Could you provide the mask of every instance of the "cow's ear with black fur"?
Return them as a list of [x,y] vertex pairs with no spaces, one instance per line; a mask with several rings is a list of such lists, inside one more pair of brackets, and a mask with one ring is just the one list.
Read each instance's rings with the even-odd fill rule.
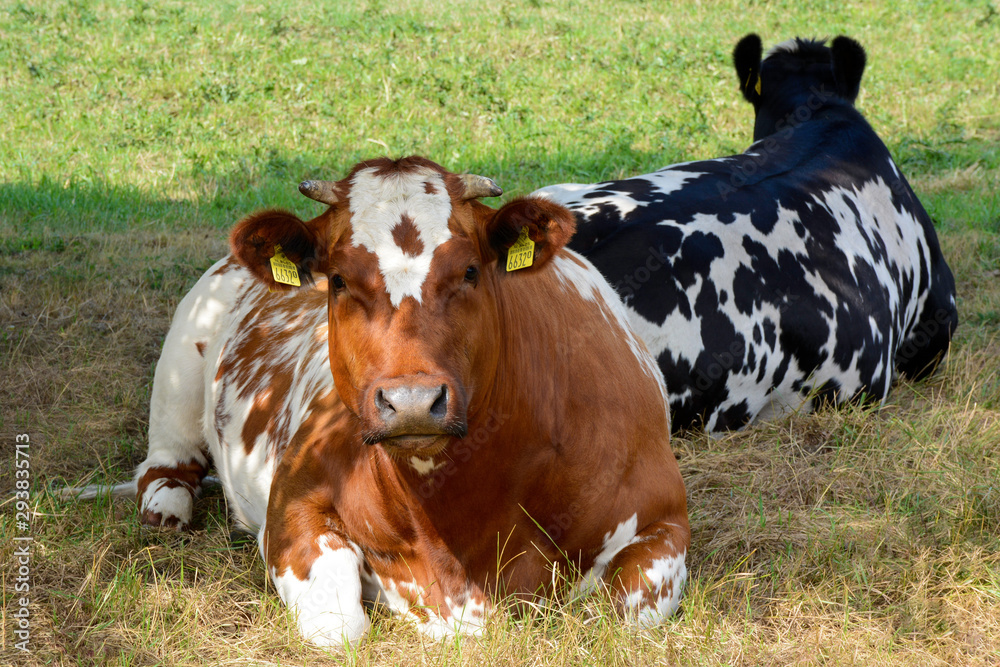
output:
[[831,43],[834,76],[836,84],[837,94],[853,104],[860,90],[860,85],[866,62],[866,54],[864,49],[857,41],[845,36],[838,36]]
[[[576,222],[572,213],[564,206],[543,198],[533,197],[524,197],[513,200],[499,209],[485,225],[485,237],[492,253],[497,257],[502,270],[507,270],[508,256],[519,251],[511,247],[518,243],[523,229],[533,244],[530,266],[510,270],[514,272],[536,270],[545,264],[569,241],[576,229]],[[525,264],[520,260],[515,264]]]
[[[272,261],[278,247],[282,255],[294,265],[300,284],[308,284],[312,271],[323,271],[317,260],[318,251],[317,240],[311,229],[294,214],[279,210],[266,210],[251,215],[239,222],[233,229],[230,235],[231,252],[238,261],[271,290],[283,290],[295,288],[287,282],[289,271],[277,276]],[[282,266],[280,259],[277,263],[279,274]],[[284,277],[286,281],[280,281],[275,279]]]
[[737,44],[733,52],[733,61],[739,81],[740,89],[746,99],[755,105],[759,104],[761,97],[760,67],[762,55],[762,41],[758,35],[751,33],[742,38]]

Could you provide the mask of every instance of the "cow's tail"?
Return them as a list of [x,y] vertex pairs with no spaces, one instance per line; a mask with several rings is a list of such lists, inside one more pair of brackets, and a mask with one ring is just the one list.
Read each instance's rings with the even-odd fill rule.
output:
[[[93,500],[100,497],[110,496],[112,498],[135,498],[137,494],[137,480],[113,485],[96,484],[79,487],[66,487],[55,489],[50,493],[59,500],[73,500],[84,501]],[[219,478],[214,476],[205,476],[201,482],[202,489],[220,484]]]

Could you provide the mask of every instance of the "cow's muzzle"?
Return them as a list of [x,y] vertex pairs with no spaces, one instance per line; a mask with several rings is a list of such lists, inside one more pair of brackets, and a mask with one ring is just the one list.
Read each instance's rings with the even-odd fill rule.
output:
[[451,437],[462,438],[467,434],[466,417],[464,407],[457,393],[442,376],[416,375],[389,379],[374,383],[368,394],[365,419],[369,427],[362,438],[368,444],[381,443],[385,446],[414,452],[443,448]]

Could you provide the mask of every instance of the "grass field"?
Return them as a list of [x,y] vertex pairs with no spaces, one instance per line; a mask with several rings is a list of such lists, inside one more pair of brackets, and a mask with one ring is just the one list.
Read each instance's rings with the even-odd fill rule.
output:
[[[512,0],[506,3],[402,0],[351,3],[118,1],[0,1],[0,466],[3,623],[0,664],[399,664],[994,665],[1000,663],[1000,109],[1000,20],[996,2],[633,2],[625,0]],[[715,440],[695,434],[674,439],[687,487],[693,535],[691,577],[680,615],[662,628],[638,636],[615,622],[597,600],[571,602],[517,618],[500,609],[481,638],[432,644],[393,618],[377,617],[372,638],[346,659],[304,645],[267,580],[254,546],[231,545],[223,497],[211,494],[201,502],[194,533],[181,535],[142,531],[132,502],[62,503],[46,492],[55,485],[125,480],[144,455],[151,374],[174,307],[202,272],[226,251],[225,232],[237,219],[261,206],[281,206],[311,217],[321,208],[295,191],[305,177],[337,178],[360,158],[421,153],[451,169],[494,177],[511,197],[550,183],[596,180],[640,173],[674,162],[742,151],[750,142],[753,109],[741,101],[729,59],[734,42],[751,30],[761,34],[767,46],[794,36],[852,35],[868,48],[869,64],[858,104],[887,144],[932,215],[957,280],[961,325],[945,368],[927,383],[900,385],[884,407],[797,416]],[[30,565],[30,654],[15,649],[17,544],[7,537],[33,536]],[[32,517],[27,532],[15,525],[15,438],[29,435]]]

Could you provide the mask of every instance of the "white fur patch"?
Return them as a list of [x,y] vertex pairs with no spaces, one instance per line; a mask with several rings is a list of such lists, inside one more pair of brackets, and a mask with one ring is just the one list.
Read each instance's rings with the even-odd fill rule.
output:
[[411,466],[419,475],[424,476],[443,466],[444,462],[438,462],[433,458],[424,458],[413,456],[408,460]]
[[361,557],[355,550],[347,547],[333,548],[329,547],[329,536],[325,535],[317,540],[321,555],[313,562],[307,580],[301,580],[288,568],[280,575],[272,568],[271,575],[280,597],[296,616],[301,634],[305,639],[319,646],[340,646],[357,643],[366,633],[370,625],[361,602],[362,590],[360,575]]
[[677,610],[687,575],[685,560],[686,551],[680,555],[655,559],[649,568],[644,571],[645,579],[644,586],[655,595],[655,605],[643,604],[642,591],[631,594],[625,602],[626,613],[634,613],[639,624],[645,627],[653,627],[669,617]]
[[[563,184],[544,187],[533,192],[531,196],[539,196],[570,207],[587,215],[594,215],[603,207],[614,204],[623,218],[640,206],[648,206],[649,202],[641,201],[620,192],[602,191],[601,183],[596,184]],[[658,171],[642,177],[643,183],[652,183],[660,194],[667,195],[682,188],[688,180],[701,176],[701,174],[674,169],[669,171]]]
[[[393,306],[397,308],[406,296],[412,296],[420,304],[422,286],[428,274],[435,249],[452,237],[448,225],[452,207],[442,176],[431,169],[420,169],[410,172],[378,176],[374,168],[360,170],[353,178],[350,199],[350,210],[352,214],[352,236],[354,245],[364,247],[378,257],[380,270]],[[393,238],[393,230],[406,215],[414,224],[423,247],[417,256],[406,255]],[[431,185],[434,192],[428,194],[426,184]]]
[[141,501],[140,512],[152,511],[160,514],[164,522],[169,518],[176,517],[181,525],[187,525],[191,521],[193,509],[193,497],[192,490],[185,485],[170,488],[165,485],[172,480],[168,478],[156,478],[147,487]]
[[138,481],[152,467],[174,468],[179,464],[194,461],[204,466],[208,464],[203,429],[204,397],[206,360],[204,354],[206,343],[216,337],[235,301],[237,293],[250,276],[244,269],[222,270],[230,258],[224,258],[211,267],[180,302],[165,340],[160,358],[156,366],[150,404],[149,445],[147,457],[136,471],[134,480]]
[[[270,294],[256,282],[250,282],[241,291],[223,329],[206,350],[207,366],[205,374],[207,415],[222,413],[230,418],[221,420],[206,419],[204,437],[224,487],[229,508],[236,525],[251,530],[261,525],[265,517],[275,468],[290,434],[294,434],[309,415],[313,399],[320,394],[334,390],[326,341],[322,334],[326,332],[327,316],[324,308],[294,309],[267,307],[278,299],[296,299],[295,295]],[[283,345],[270,347],[266,353],[253,358],[245,380],[240,373],[218,375],[219,363],[240,363],[239,357],[229,356],[254,330],[243,325],[249,318],[265,330],[294,332]],[[295,381],[287,392],[281,396],[273,415],[274,432],[270,428],[260,431],[253,442],[244,442],[244,426],[250,413],[273,398],[270,379],[279,375],[295,377]]]
[[608,565],[615,556],[623,549],[637,541],[637,514],[633,514],[630,518],[620,523],[614,531],[605,535],[601,552],[596,557],[593,565],[583,576],[577,587],[577,592],[584,593],[593,590],[599,583],[604,575]]
[[798,38],[791,38],[773,46],[765,52],[762,60],[765,60],[773,55],[781,52],[794,53],[798,52],[801,46]]
[[[642,589],[634,590],[626,596],[623,606],[628,617],[645,627],[655,626],[673,614],[678,608],[687,574],[685,562],[686,551],[678,555],[655,559],[643,571]],[[605,535],[603,546],[592,567],[585,573],[576,588],[577,594],[585,594],[603,585],[603,578],[611,561],[625,548],[648,539],[637,534],[637,515],[633,514],[630,518],[620,523],[614,531]],[[651,595],[655,599],[652,605],[647,600]]]
[[444,618],[432,612],[428,613],[428,620],[418,626],[421,633],[434,639],[441,639],[458,634],[467,635],[481,635],[485,618],[485,600],[477,600],[472,596],[467,595],[463,601],[459,603],[448,597],[444,601],[449,613],[449,618]]
[[[420,633],[436,640],[460,634],[480,634],[485,621],[486,609],[485,599],[480,598],[472,591],[465,592],[461,597],[459,602],[449,596],[445,598],[445,607],[448,613],[447,618],[437,613],[430,607],[425,606],[423,591],[415,581],[398,581],[390,579],[383,579],[373,573],[366,583],[370,586],[370,591],[366,593],[366,599],[384,604],[393,612],[413,622]],[[419,615],[413,611],[414,607],[421,609]]]

